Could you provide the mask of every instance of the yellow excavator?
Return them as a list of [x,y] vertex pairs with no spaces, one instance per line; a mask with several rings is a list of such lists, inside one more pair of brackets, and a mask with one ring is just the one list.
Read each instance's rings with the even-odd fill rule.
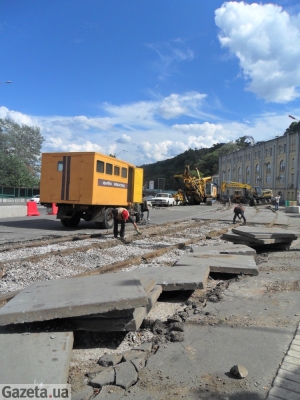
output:
[[221,192],[224,193],[227,188],[234,188],[234,193],[231,200],[235,203],[246,203],[250,200],[250,205],[254,205],[258,203],[262,203],[271,202],[273,195],[272,189],[263,189],[258,186],[252,186],[248,184],[230,181],[224,181],[221,186]]
[[189,166],[185,166],[184,174],[173,175],[179,187],[178,192],[174,196],[176,202],[183,205],[187,204],[192,205],[194,204],[197,205],[201,203],[208,203],[213,200],[217,198],[217,187],[212,181],[212,177],[207,177],[201,178],[199,171],[196,167],[198,177],[191,176]]

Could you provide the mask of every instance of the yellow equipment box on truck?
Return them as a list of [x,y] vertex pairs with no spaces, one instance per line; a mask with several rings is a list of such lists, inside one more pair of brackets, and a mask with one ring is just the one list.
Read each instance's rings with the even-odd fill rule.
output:
[[116,158],[95,152],[63,152],[59,153],[42,153],[40,195],[40,203],[50,208],[54,202],[58,208],[57,219],[60,219],[63,225],[69,227],[76,227],[82,218],[86,221],[95,221],[97,228],[111,228],[114,224],[110,213],[113,207],[128,207],[133,203],[142,203],[143,169]]

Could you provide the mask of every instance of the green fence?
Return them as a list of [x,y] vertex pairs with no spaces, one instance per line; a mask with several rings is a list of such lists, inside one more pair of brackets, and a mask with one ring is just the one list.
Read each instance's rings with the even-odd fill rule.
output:
[[34,188],[14,187],[0,186],[0,202],[7,201],[23,201],[32,197],[40,192],[39,188]]

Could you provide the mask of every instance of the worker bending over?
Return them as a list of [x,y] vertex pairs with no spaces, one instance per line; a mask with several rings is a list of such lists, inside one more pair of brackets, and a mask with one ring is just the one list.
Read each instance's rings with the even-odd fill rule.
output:
[[234,212],[233,223],[235,223],[237,216],[239,219],[243,218],[244,223],[242,224],[246,225],[246,219],[244,215],[244,207],[240,205],[238,205],[234,207]]
[[115,208],[112,210],[112,214],[114,221],[114,226],[113,230],[114,236],[116,239],[118,236],[118,224],[120,223],[121,227],[120,232],[120,237],[124,239],[125,233],[125,223],[127,220],[133,224],[136,231],[140,234],[141,234],[136,224],[132,218],[129,214],[128,210],[122,207],[118,207],[120,208]]

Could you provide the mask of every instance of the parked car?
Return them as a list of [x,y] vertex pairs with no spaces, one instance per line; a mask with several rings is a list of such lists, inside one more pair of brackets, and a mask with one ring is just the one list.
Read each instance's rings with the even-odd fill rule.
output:
[[152,196],[146,196],[145,198],[147,202],[148,206],[150,206],[151,208],[152,204],[152,200],[155,198]]
[[152,200],[152,206],[166,206],[166,207],[175,205],[175,200],[171,194],[167,193],[159,193],[155,195],[155,196]]
[[33,201],[37,203],[38,204],[40,204],[40,195],[39,194],[34,196],[29,200],[32,201]]

